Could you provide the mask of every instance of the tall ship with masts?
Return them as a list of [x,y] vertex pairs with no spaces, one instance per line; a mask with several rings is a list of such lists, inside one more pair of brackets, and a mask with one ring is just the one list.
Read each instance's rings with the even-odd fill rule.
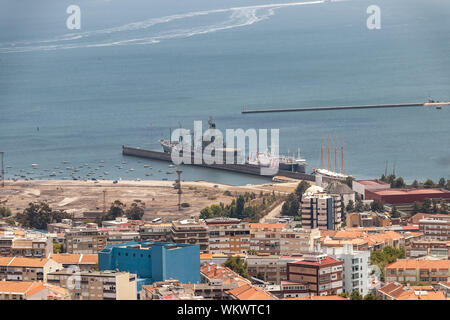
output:
[[353,177],[344,173],[344,155],[343,138],[342,140],[340,150],[340,171],[338,171],[337,164],[337,148],[338,150],[336,136],[335,134],[334,139],[334,171],[330,162],[330,135],[328,135],[327,144],[327,165],[325,169],[324,162],[324,150],[323,135],[321,138],[321,143],[320,164],[320,168],[314,168],[312,172],[316,175],[319,175],[337,180],[345,180],[350,177]]

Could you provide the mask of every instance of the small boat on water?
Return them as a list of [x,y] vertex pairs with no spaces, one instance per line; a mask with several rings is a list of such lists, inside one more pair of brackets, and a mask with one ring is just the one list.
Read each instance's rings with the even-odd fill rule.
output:
[[37,164],[32,164],[31,166],[35,169],[39,167],[39,165]]

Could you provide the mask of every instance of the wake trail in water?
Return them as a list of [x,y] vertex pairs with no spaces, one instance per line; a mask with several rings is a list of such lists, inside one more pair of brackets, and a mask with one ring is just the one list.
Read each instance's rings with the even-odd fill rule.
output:
[[[324,4],[330,2],[340,2],[349,0],[334,0],[330,1],[318,0],[317,1],[282,3],[229,8],[212,10],[191,12],[183,14],[178,14],[157,18],[153,18],[142,21],[126,24],[121,26],[72,34],[67,34],[56,37],[52,39],[29,41],[19,41],[0,44],[0,53],[10,53],[40,51],[63,50],[81,48],[106,47],[113,46],[154,44],[166,40],[180,38],[186,38],[198,35],[236,28],[248,26],[269,18],[275,14],[275,10],[281,8],[308,5]],[[170,22],[184,20],[190,22],[192,18],[201,17],[214,16],[215,15],[219,16],[218,22],[212,23],[206,23],[193,27],[180,29],[174,28],[163,31],[157,31],[152,33],[152,27],[159,25],[170,25]],[[110,39],[117,36],[117,39]]]

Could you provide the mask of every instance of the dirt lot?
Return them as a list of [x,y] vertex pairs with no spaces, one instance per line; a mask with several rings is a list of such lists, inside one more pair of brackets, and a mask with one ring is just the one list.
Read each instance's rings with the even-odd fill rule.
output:
[[[199,214],[201,209],[212,204],[222,202],[226,204],[230,203],[237,194],[245,192],[265,193],[274,191],[283,194],[293,192],[298,182],[264,184],[262,185],[232,186],[200,181],[190,182],[182,182],[182,201],[187,203],[191,206],[178,211],[178,198],[177,192],[171,181],[121,181],[115,185],[112,181],[103,181],[96,183],[92,181],[74,181],[43,180],[39,181],[5,181],[5,187],[0,189],[0,200],[7,200],[6,206],[10,208],[14,214],[21,212],[27,207],[30,202],[47,201],[53,209],[61,209],[79,216],[84,212],[91,211],[102,211],[104,204],[104,194],[107,209],[113,201],[118,200],[128,205],[135,200],[142,200],[146,205],[145,221],[160,217],[164,221],[171,221],[175,219],[186,218]],[[227,189],[232,195],[223,195]]]

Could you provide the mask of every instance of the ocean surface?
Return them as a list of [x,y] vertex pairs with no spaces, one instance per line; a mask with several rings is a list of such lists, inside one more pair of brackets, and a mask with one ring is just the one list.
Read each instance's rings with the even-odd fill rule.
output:
[[[241,114],[241,109],[306,107],[421,102],[431,98],[450,101],[450,1],[434,0],[369,0],[328,1],[220,0],[80,0],[75,3],[81,7],[81,30],[70,30],[66,28],[67,8],[74,1],[58,0],[1,0],[0,23],[0,151],[5,152],[6,178],[67,179],[87,176],[102,179],[176,179],[168,163],[121,156],[122,145],[160,150],[158,140],[169,136],[170,128],[193,128],[193,120],[204,120],[204,126],[211,115],[220,129],[280,129],[280,153],[296,152],[299,147],[310,168],[319,166],[321,136],[334,135],[344,140],[344,172],[359,178],[375,178],[384,173],[386,165],[408,181],[445,178],[450,179],[450,107],[434,108],[377,109],[258,114]],[[207,180],[237,185],[262,182],[268,179],[213,170],[183,166],[182,180]],[[366,25],[368,7],[374,4],[381,8],[381,30],[369,30]],[[66,167],[78,168],[76,173]],[[154,169],[144,168],[151,163]],[[39,164],[35,170],[30,164]]]

